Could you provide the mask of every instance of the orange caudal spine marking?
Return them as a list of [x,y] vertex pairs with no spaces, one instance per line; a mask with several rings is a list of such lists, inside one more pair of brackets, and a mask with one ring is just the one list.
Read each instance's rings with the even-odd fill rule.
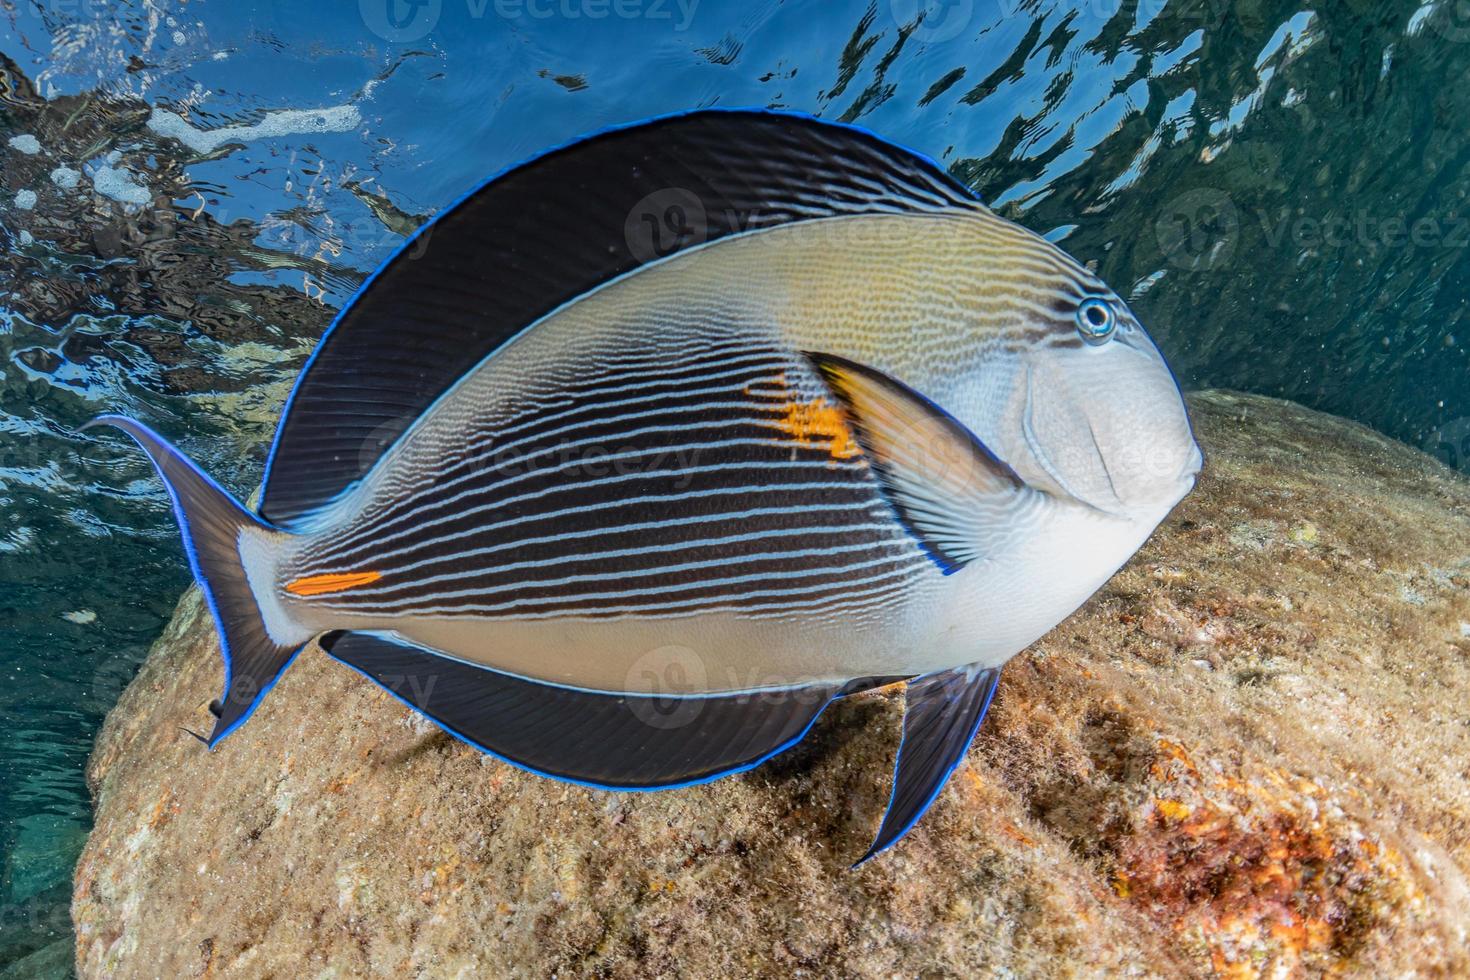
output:
[[286,591],[296,596],[313,596],[338,592],[375,582],[382,577],[380,572],[372,571],[347,573],[330,573],[308,576],[291,581],[285,585]]
[[779,428],[788,435],[801,442],[827,442],[832,459],[848,459],[860,455],[861,449],[852,435],[841,408],[828,402],[825,398],[819,397],[808,402],[789,402],[785,407],[785,415],[777,421]]

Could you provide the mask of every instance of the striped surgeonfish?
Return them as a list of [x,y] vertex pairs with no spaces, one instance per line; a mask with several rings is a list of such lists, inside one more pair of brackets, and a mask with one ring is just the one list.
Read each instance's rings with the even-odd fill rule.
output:
[[832,698],[906,678],[906,706],[891,799],[867,858],[898,840],[927,809],[970,744],[995,690],[1002,664],[1077,608],[1126,560],[1193,485],[1201,461],[1175,380],[1143,328],[1113,290],[1051,243],[993,214],[933,162],[857,129],[769,111],[700,111],[600,133],[502,173],[439,215],[368,280],[338,316],[299,377],[275,436],[257,511],[248,510],[140,422],[104,415],[143,446],[169,489],[192,567],[219,628],[226,675],[210,746],[237,728],[310,640],[470,744],[533,772],[614,790],[685,786],[750,768],[798,742]]

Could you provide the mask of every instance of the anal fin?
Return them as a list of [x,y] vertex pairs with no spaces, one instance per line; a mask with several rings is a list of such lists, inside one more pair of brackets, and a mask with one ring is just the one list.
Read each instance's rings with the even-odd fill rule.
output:
[[927,811],[970,746],[992,699],[1000,677],[1000,668],[982,669],[963,667],[916,677],[908,683],[902,734],[889,804],[875,839],[855,868],[900,840]]
[[799,741],[841,688],[827,685],[700,696],[652,696],[590,691],[539,682],[452,658],[404,642],[394,634],[347,632],[324,637],[322,644],[332,657],[357,670],[464,742],[533,773],[600,788],[623,790],[667,789],[703,782],[754,767]]

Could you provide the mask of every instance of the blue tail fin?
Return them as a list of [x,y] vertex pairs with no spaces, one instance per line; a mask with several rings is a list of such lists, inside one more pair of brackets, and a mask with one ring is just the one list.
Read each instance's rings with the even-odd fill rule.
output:
[[[287,619],[269,594],[274,585],[268,573],[270,555],[289,535],[260,520],[162,438],[142,424],[124,417],[104,414],[81,428],[110,424],[128,434],[146,452],[169,491],[192,570],[218,627],[225,670],[225,684],[220,700],[210,707],[218,720],[207,743],[212,747],[247,719],[312,634]],[[264,612],[255,589],[264,589],[271,613]],[[255,577],[263,581],[252,582],[251,568],[259,569]]]

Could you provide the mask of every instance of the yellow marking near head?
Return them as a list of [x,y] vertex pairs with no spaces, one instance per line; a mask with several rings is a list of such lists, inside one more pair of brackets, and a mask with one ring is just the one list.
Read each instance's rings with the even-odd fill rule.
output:
[[832,459],[848,459],[861,454],[861,449],[852,436],[841,408],[828,402],[825,398],[820,397],[808,402],[791,402],[786,405],[786,415],[775,423],[784,432],[795,439],[804,443],[810,441],[827,441]]
[[381,573],[374,571],[349,573],[331,573],[309,576],[293,580],[285,585],[286,591],[296,596],[313,596],[338,592],[375,582],[381,578]]

